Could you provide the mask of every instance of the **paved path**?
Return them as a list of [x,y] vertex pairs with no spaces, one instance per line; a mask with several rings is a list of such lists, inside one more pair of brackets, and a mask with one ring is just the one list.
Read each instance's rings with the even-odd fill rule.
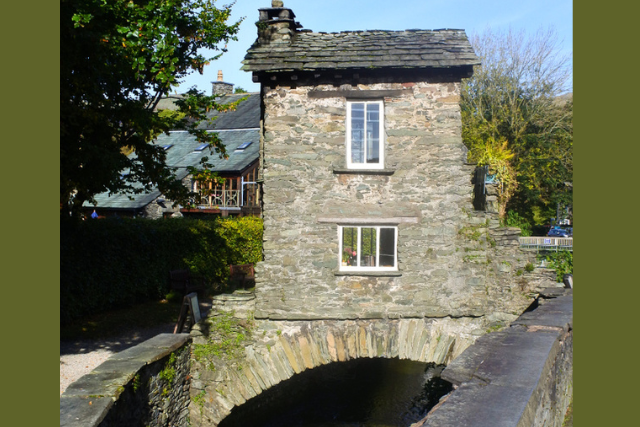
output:
[[[168,323],[149,328],[124,330],[116,336],[97,340],[73,340],[60,342],[60,395],[72,383],[90,372],[114,354],[141,343],[161,333],[173,333],[176,323]],[[211,299],[200,302],[200,311],[204,318],[211,307]]]

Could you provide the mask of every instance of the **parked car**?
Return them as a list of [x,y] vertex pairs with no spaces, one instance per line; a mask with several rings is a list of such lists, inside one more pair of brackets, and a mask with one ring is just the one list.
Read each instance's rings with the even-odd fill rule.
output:
[[558,226],[551,228],[547,234],[548,237],[572,237],[572,227],[567,228],[557,227]]

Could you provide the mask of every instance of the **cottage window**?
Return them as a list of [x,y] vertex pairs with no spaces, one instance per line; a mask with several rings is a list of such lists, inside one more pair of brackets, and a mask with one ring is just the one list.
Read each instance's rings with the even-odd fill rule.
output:
[[349,101],[347,104],[347,167],[350,169],[382,169],[384,166],[384,143],[383,138],[384,132],[383,123],[384,125],[383,117],[384,107],[382,101]]
[[340,254],[340,271],[384,271],[397,270],[397,227],[391,226],[338,226]]

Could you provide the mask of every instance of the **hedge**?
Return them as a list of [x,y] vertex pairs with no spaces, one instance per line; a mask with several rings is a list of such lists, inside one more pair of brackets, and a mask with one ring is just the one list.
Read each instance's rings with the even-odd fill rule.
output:
[[168,271],[176,269],[188,269],[194,274],[204,276],[211,289],[227,282],[230,264],[256,263],[262,259],[262,220],[254,217],[205,220],[182,218],[157,220],[114,218],[82,221],[63,220],[61,224],[60,315],[62,325],[90,314],[161,298],[169,292]]

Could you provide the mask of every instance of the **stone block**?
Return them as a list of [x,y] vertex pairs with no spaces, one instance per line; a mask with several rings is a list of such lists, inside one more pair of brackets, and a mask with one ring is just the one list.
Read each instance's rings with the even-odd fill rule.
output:
[[98,426],[112,407],[114,403],[111,397],[68,396],[64,395],[60,397],[60,427],[89,427]]

